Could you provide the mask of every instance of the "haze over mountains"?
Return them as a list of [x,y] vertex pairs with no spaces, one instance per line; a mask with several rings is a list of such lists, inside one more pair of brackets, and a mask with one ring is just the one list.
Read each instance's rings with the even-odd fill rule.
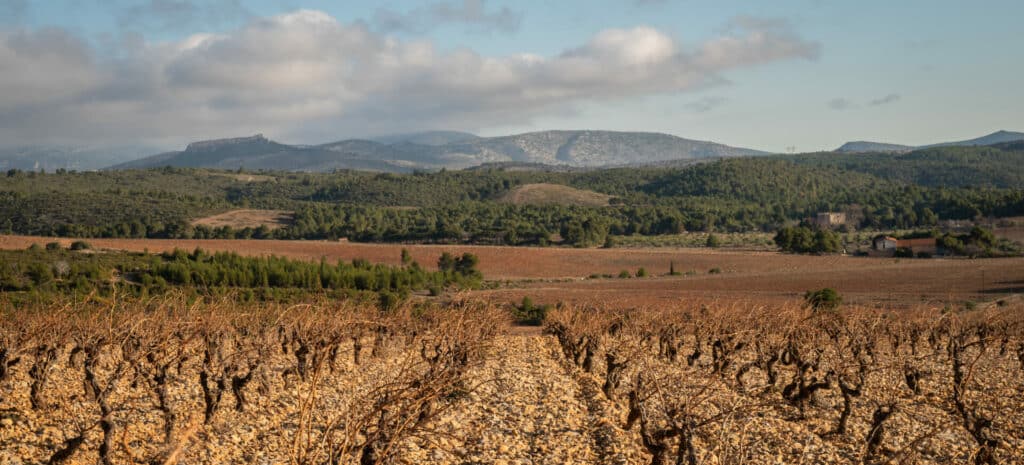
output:
[[712,142],[691,140],[659,133],[598,131],[545,131],[498,137],[482,137],[460,132],[432,132],[383,137],[371,140],[353,139],[312,146],[288,145],[269,140],[261,135],[192,143],[183,151],[165,153],[113,166],[112,169],[143,168],[164,166],[201,167],[227,169],[278,169],[302,171],[327,171],[335,169],[353,169],[403,172],[417,169],[466,168],[488,163],[511,162],[580,167],[599,167],[646,164],[671,160],[694,160],[712,158],[763,155],[761,151],[734,147]]
[[151,147],[133,146],[121,147],[55,146],[24,146],[0,148],[0,170],[5,170],[15,169],[27,171],[46,171],[50,172],[61,169],[86,171],[99,169],[136,158],[141,154],[150,153],[156,149]]
[[836,150],[836,152],[847,153],[870,152],[908,152],[914,150],[933,147],[950,146],[982,146],[1024,140],[1024,133],[1007,131],[1001,130],[985,136],[973,139],[960,141],[939,143],[921,146],[912,146],[866,141],[859,141],[847,142]]
[[[153,149],[141,147],[102,148],[48,147],[24,147],[0,149],[0,169],[42,170],[71,169],[77,170],[150,168],[166,166],[211,168],[234,170],[240,168],[256,170],[323,171],[346,169],[391,172],[409,172],[415,170],[460,169],[492,164],[593,168],[644,165],[673,166],[720,158],[764,155],[768,152],[730,146],[714,142],[692,140],[661,133],[577,130],[573,131],[544,131],[497,137],[481,137],[467,132],[439,131],[392,135],[365,139],[349,139],[318,145],[295,145],[276,142],[260,135],[194,142],[181,151],[174,151],[138,158]],[[976,139],[932,144],[918,147],[865,141],[848,142],[835,151],[839,153],[860,153],[867,152],[900,153],[929,147],[990,145],[1024,140],[1024,132],[999,131]]]

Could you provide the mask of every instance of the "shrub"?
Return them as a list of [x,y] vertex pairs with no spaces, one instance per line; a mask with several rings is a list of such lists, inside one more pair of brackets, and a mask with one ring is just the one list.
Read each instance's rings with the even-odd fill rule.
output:
[[894,253],[894,257],[905,258],[913,258],[914,254],[912,250],[908,248],[897,248]]
[[380,292],[378,300],[380,309],[383,310],[392,310],[396,309],[400,305],[403,300],[399,294],[385,291],[386,292]]
[[716,267],[709,270],[709,274],[719,274],[722,272],[721,269]]
[[621,270],[618,276],[621,279],[627,279],[631,277],[629,271],[625,270]]
[[706,241],[706,247],[711,248],[717,248],[721,246],[720,240],[717,236],[713,234],[708,234]]
[[73,251],[87,250],[92,249],[92,245],[87,242],[83,241],[75,241],[71,243],[69,248]]
[[804,297],[805,303],[811,307],[814,311],[829,311],[837,309],[842,302],[842,298],[837,291],[831,288],[824,288],[814,291],[807,291]]
[[58,242],[50,242],[45,245],[45,249],[49,251],[52,251],[61,250],[62,248],[61,244]]
[[513,316],[517,324],[531,326],[538,326],[542,325],[548,313],[552,307],[549,305],[536,306],[530,297],[524,295],[521,305],[514,308]]
[[642,278],[647,276],[647,271],[642,267],[637,270],[635,274],[637,278]]

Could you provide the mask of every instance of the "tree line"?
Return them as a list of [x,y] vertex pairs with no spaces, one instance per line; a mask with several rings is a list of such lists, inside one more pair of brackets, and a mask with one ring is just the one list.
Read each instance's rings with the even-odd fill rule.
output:
[[471,288],[479,285],[483,277],[477,269],[478,258],[470,253],[456,258],[445,253],[438,262],[440,271],[429,271],[410,259],[398,267],[371,263],[362,259],[330,263],[323,259],[316,263],[273,256],[247,257],[231,252],[212,253],[199,249],[189,252],[180,249],[156,255],[121,252],[83,253],[63,249],[58,247],[40,247],[36,245],[26,251],[0,251],[0,290],[9,292],[72,293],[82,294],[96,292],[107,295],[117,292],[139,295],[161,294],[170,290],[186,288],[202,293],[220,294],[239,291],[247,298],[264,298],[273,300],[274,296],[299,296],[317,292],[333,295],[368,293],[380,295],[383,301],[396,302],[416,291],[427,291],[437,294],[447,287]]
[[[169,168],[134,171],[47,174],[11,172],[0,178],[0,233],[81,237],[346,239],[370,242],[423,242],[533,245],[561,244],[580,246],[603,245],[608,235],[666,235],[685,231],[722,232],[774,231],[822,211],[851,211],[856,227],[867,229],[931,228],[941,221],[1024,215],[1024,150],[957,147],[925,150],[902,155],[882,154],[869,155],[811,154],[793,156],[730,159],[684,167],[650,167],[576,171],[524,171],[496,168],[404,174],[354,172],[314,173],[263,172],[259,181],[241,182],[237,173],[199,169]],[[554,183],[613,196],[610,206],[516,205],[503,201],[509,192],[531,183]],[[268,208],[295,211],[294,223],[279,229],[193,226],[192,219],[237,208]]]

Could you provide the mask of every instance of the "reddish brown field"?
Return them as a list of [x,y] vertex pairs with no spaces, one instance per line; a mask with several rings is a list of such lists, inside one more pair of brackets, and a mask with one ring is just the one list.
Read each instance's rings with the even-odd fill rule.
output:
[[[764,252],[736,252],[701,249],[589,249],[379,244],[315,241],[101,239],[88,240],[97,249],[160,252],[180,248],[189,250],[199,247],[212,251],[232,251],[248,255],[275,255],[310,260],[350,260],[357,258],[395,265],[400,263],[401,248],[406,248],[417,262],[432,269],[442,252],[476,254],[480,259],[479,267],[488,280],[514,281],[498,289],[478,292],[499,301],[517,300],[527,294],[543,304],[564,301],[614,303],[632,307],[664,304],[686,299],[772,301],[798,299],[806,290],[833,286],[850,302],[872,305],[909,305],[988,300],[1024,291],[1024,259],[932,259],[926,260],[832,256],[803,256]],[[0,249],[24,249],[33,243],[60,242],[67,246],[73,240],[17,236],[0,236]],[[633,273],[642,266],[651,277],[639,279],[585,279],[592,274],[618,275],[623,269]],[[679,273],[694,272],[687,276],[666,276],[671,262]],[[722,272],[710,275],[709,271],[715,268]]]
[[192,221],[192,225],[204,225],[213,228],[217,228],[227,226],[236,229],[241,229],[247,227],[254,229],[264,225],[271,229],[277,229],[291,223],[293,219],[294,213],[289,211],[274,210],[238,209]]

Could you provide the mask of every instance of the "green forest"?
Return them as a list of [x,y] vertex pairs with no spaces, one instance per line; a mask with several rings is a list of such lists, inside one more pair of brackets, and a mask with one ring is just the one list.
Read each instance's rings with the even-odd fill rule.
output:
[[[774,232],[824,211],[850,211],[856,228],[869,230],[931,228],[940,221],[1024,215],[1024,151],[1018,144],[993,147],[951,147],[926,149],[903,154],[845,154],[829,153],[726,159],[682,167],[648,167],[593,170],[524,170],[488,166],[467,170],[393,174],[347,171],[328,173],[271,172],[249,173],[180,168],[47,174],[12,170],[0,177],[0,233],[73,237],[348,239],[352,241],[596,246],[607,243],[609,236],[656,236],[691,231],[714,232]],[[513,204],[502,200],[519,186],[540,183],[558,184],[612,196],[609,206]],[[261,208],[294,211],[294,221],[281,229],[192,226],[192,219],[240,208]]]

